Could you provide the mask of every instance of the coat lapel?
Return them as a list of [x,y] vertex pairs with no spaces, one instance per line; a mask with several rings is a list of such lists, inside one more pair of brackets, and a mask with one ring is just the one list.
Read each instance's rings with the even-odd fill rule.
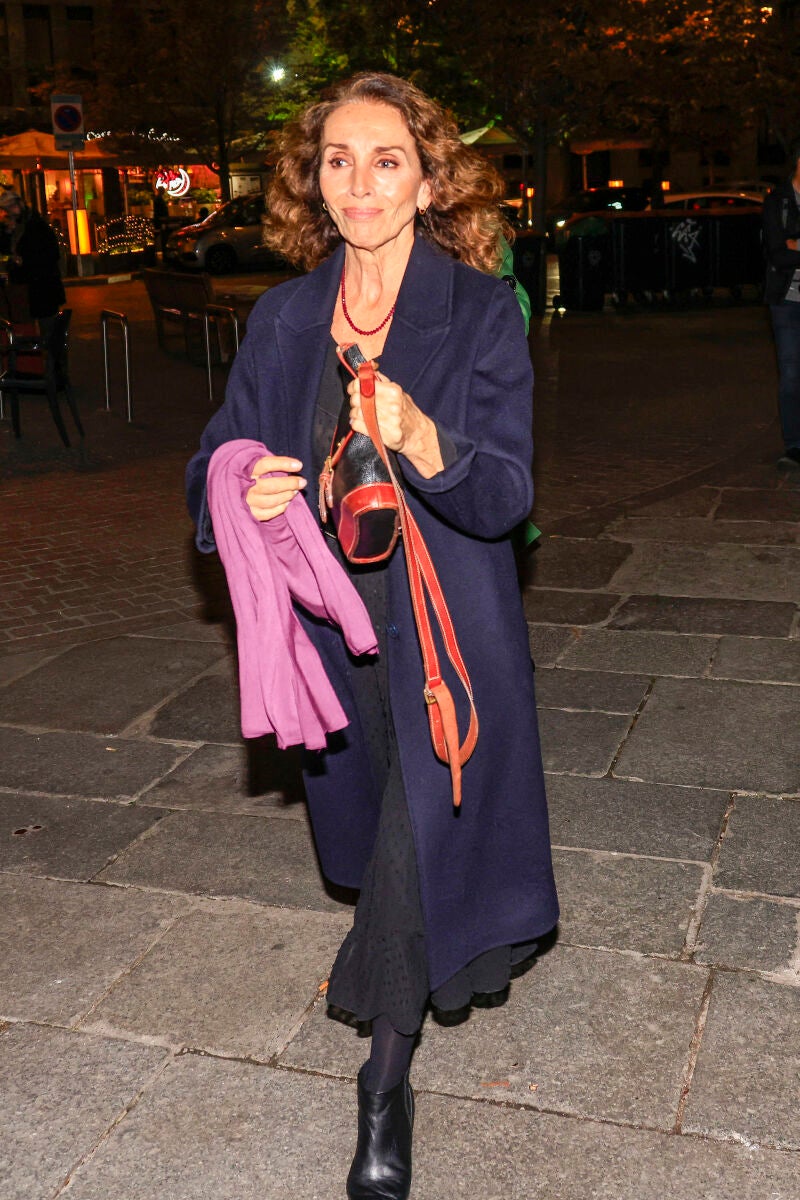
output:
[[329,333],[344,256],[344,248],[341,244],[321,266],[303,278],[290,299],[282,308],[276,324],[276,334],[285,398],[288,435],[287,442],[303,459],[306,469],[310,469],[311,442],[316,398],[318,394],[327,351]]
[[444,343],[452,321],[453,260],[426,241],[421,235],[417,235],[398,297],[395,313],[380,362],[381,372],[401,385],[412,396],[419,380]]

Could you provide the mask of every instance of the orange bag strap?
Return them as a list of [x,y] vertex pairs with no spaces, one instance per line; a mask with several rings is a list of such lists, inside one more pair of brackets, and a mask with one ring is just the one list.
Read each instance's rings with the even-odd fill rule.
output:
[[[437,757],[450,767],[454,807],[461,804],[461,769],[473,752],[477,741],[479,725],[470,678],[462,656],[449,610],[426,543],[398,481],[379,429],[375,401],[375,370],[373,362],[360,364],[358,371],[361,393],[361,406],[368,433],[388,471],[396,495],[402,535],[405,549],[411,599],[421,648],[425,675],[424,696],[427,705],[432,744]],[[430,616],[429,603],[438,625],[447,655],[466,694],[470,711],[469,724],[464,740],[460,740],[454,701],[449,688],[442,678]]]

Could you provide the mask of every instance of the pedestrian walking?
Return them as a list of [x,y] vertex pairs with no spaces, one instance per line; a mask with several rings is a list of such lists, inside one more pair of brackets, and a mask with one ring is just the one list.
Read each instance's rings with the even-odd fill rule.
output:
[[770,192],[765,199],[763,209],[764,240],[767,263],[765,301],[769,306],[775,342],[779,374],[779,405],[784,451],[778,461],[779,467],[800,469],[800,240],[800,138],[792,145],[790,153],[791,174],[784,183]]
[[[528,514],[532,503],[532,375],[522,316],[512,290],[499,279],[502,183],[489,164],[459,140],[457,129],[440,107],[411,84],[388,74],[364,73],[340,83],[287,127],[268,203],[270,245],[309,273],[270,290],[257,304],[231,372],[226,402],[208,425],[187,473],[188,496],[201,551],[216,546],[206,498],[207,467],[214,450],[232,439],[257,439],[269,448],[243,485],[250,514],[268,527],[294,505],[312,504],[345,399],[353,431],[366,433],[360,380],[341,371],[336,348],[355,342],[367,360],[378,361],[374,397],[378,423],[438,572],[471,680],[481,729],[475,750],[463,769],[461,806],[454,807],[450,771],[432,752],[421,662],[402,542],[387,560],[359,567],[347,561],[336,538],[324,538],[327,549],[345,567],[373,622],[380,654],[354,657],[339,630],[297,607],[296,615],[321,660],[350,723],[321,750],[305,753],[305,789],[323,872],[333,883],[361,889],[353,923],[332,968],[327,994],[330,1015],[371,1026],[371,1050],[358,1076],[358,1135],[346,1191],[351,1200],[405,1200],[410,1191],[413,1099],[408,1073],[426,1008],[454,1024],[475,1004],[489,1007],[507,1000],[509,983],[557,921],[532,667],[510,533]],[[462,723],[466,709],[451,678]]]

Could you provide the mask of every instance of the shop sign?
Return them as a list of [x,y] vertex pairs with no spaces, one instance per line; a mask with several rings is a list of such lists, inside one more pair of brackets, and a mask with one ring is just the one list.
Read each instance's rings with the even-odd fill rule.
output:
[[157,170],[154,176],[154,187],[165,191],[170,198],[178,199],[186,195],[190,188],[191,182],[187,171],[183,168],[162,167]]

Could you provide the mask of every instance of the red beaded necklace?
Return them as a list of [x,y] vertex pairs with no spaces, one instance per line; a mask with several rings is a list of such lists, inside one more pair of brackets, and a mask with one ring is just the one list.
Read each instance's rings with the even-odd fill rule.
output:
[[393,315],[395,308],[395,304],[393,304],[384,320],[372,330],[368,330],[362,329],[355,325],[350,316],[346,305],[345,282],[345,269],[343,268],[341,279],[341,303],[343,314],[347,322],[354,331],[362,336],[370,336],[377,333],[385,327]]

